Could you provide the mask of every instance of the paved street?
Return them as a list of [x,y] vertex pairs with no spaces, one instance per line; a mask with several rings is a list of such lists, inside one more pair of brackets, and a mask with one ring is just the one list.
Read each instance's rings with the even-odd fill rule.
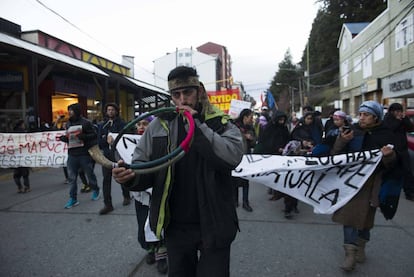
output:
[[[143,260],[146,253],[139,248],[136,237],[137,227],[133,205],[123,207],[121,192],[119,186],[113,185],[113,199],[115,211],[109,215],[101,216],[97,213],[103,205],[102,199],[96,202],[90,200],[90,194],[79,194],[80,205],[70,210],[62,209],[68,198],[69,186],[64,184],[63,171],[59,169],[42,169],[31,172],[32,193],[18,194],[10,174],[0,175],[0,276],[142,276],[146,277],[159,276],[154,265],[148,267]],[[292,220],[285,220],[282,213],[283,201],[268,201],[267,189],[263,185],[251,184],[250,199],[254,210],[251,214],[238,207],[241,229],[232,247],[231,266],[231,276],[349,276],[337,268],[344,256],[342,246],[342,228],[331,222],[330,216],[314,214],[309,206],[299,203],[300,213]],[[376,226],[372,232],[372,240],[367,246],[367,262],[358,266],[352,276],[414,276],[414,202],[406,201],[402,196],[396,217],[391,221],[385,221],[381,214],[377,213]],[[102,180],[100,166],[96,170],[100,186]]]

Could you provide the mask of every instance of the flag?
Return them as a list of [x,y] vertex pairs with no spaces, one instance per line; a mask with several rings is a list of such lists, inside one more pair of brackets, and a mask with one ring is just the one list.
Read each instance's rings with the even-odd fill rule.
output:
[[277,109],[275,100],[271,92],[272,91],[267,90],[266,96],[268,105],[270,109],[272,109],[276,108]]

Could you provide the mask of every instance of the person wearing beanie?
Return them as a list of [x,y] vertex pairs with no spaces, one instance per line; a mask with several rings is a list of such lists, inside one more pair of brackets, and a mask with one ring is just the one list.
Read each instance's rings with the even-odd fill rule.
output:
[[154,119],[154,116],[151,115],[143,119],[136,123],[137,134],[140,135],[142,135],[147,127],[148,127],[149,123]]
[[[113,133],[119,133],[123,129],[126,124],[119,116],[120,111],[119,106],[115,103],[107,103],[104,107],[105,118],[103,122],[99,124],[98,129],[98,138],[99,148],[102,150],[105,157],[112,161],[115,161],[115,156],[114,151],[111,151],[111,146],[114,140],[112,136],[108,136],[108,134]],[[111,192],[112,170],[102,166],[103,181],[102,186],[104,202],[104,206],[99,212],[100,215],[104,215],[109,213],[114,210],[112,202]],[[121,186],[123,198],[122,206],[126,206],[130,204],[130,197],[129,190]]]
[[[371,229],[373,229],[376,210],[379,205],[379,192],[383,179],[401,174],[395,170],[397,158],[397,154],[391,145],[395,145],[394,136],[390,129],[385,126],[382,120],[383,114],[383,109],[381,105],[374,101],[365,101],[359,107],[359,122],[348,132],[342,132],[337,137],[330,154],[338,154],[357,151],[363,151],[380,149],[382,153],[382,159],[378,166],[357,194],[347,203],[333,214],[332,219],[335,222],[343,226],[345,258],[340,267],[345,271],[353,271],[357,263],[363,263],[365,260],[365,245],[371,238]],[[353,145],[351,150],[347,147]]]
[[62,135],[59,139],[68,144],[68,155],[67,166],[69,175],[68,176],[68,182],[70,186],[70,197],[65,206],[66,210],[79,205],[79,201],[77,199],[77,179],[79,170],[82,169],[86,174],[89,181],[89,185],[92,189],[92,195],[91,199],[95,201],[99,200],[100,196],[100,190],[97,184],[97,179],[93,167],[94,161],[88,151],[89,148],[97,144],[97,133],[91,121],[83,117],[81,114],[82,109],[79,103],[75,103],[68,106],[69,119],[66,126],[66,135]]
[[[229,116],[210,103],[205,89],[199,80],[197,72],[193,67],[178,66],[168,74],[168,85],[172,100],[178,110],[184,110],[192,114],[195,124],[194,136],[189,151],[177,162],[154,173],[139,174],[132,170],[121,167],[113,169],[113,175],[116,181],[124,185],[133,191],[141,191],[153,187],[149,216],[149,225],[158,238],[165,237],[168,251],[168,266],[169,276],[230,276],[230,249],[238,229],[238,221],[236,209],[233,202],[233,189],[231,179],[231,173],[243,158],[243,140],[240,130],[230,120]],[[132,158],[133,163],[149,161],[160,158],[171,152],[186,136],[186,122],[181,113],[174,113],[161,115],[152,121],[139,141]]]
[[327,134],[330,129],[335,127],[334,125],[333,116],[336,111],[341,110],[337,108],[336,108],[332,110],[331,110],[328,115],[328,120],[325,122],[324,127],[324,133]]
[[384,118],[384,123],[387,127],[391,129],[395,137],[396,142],[395,147],[399,157],[399,166],[402,168],[404,177],[403,188],[404,193],[407,200],[414,201],[414,178],[413,174],[411,170],[411,166],[408,148],[407,138],[406,133],[414,130],[414,126],[410,119],[404,115],[403,106],[398,103],[392,103],[389,107],[387,112]]

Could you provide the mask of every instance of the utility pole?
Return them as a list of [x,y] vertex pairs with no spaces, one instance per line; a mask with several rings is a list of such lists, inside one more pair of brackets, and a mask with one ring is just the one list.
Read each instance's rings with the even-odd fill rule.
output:
[[307,49],[307,77],[306,75],[307,79],[307,97],[305,98],[306,100],[305,99],[305,104],[308,104],[308,97],[310,97],[310,76],[309,59],[309,40],[308,38]]

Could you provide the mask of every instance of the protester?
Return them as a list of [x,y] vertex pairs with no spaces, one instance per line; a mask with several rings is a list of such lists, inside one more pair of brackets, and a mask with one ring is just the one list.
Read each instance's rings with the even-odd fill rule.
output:
[[324,131],[325,135],[331,130],[329,129],[335,128],[334,119],[334,114],[336,111],[340,111],[340,109],[336,108],[332,110],[331,110],[328,115],[328,119],[325,123],[324,127]]
[[97,134],[91,122],[82,116],[81,115],[81,108],[80,104],[76,103],[68,106],[69,119],[67,126],[66,135],[61,136],[59,139],[64,142],[68,143],[68,156],[67,165],[69,176],[70,194],[70,198],[64,207],[68,209],[73,207],[79,205],[79,201],[77,199],[77,178],[79,169],[82,168],[88,177],[89,183],[93,191],[91,199],[95,201],[100,199],[100,190],[97,184],[97,179],[93,169],[94,162],[87,150],[92,146],[97,144]]
[[[250,154],[252,150],[256,143],[256,137],[253,125],[253,116],[254,114],[252,110],[248,109],[243,109],[235,120],[234,123],[240,130],[243,136],[244,148],[244,154]],[[234,199],[236,207],[238,206],[239,192],[239,187],[242,187],[242,206],[246,211],[251,212],[253,211],[252,207],[251,207],[248,199],[249,189],[249,181],[245,179],[237,177],[232,177],[233,184],[234,188]]]
[[326,143],[329,147],[329,149],[331,149],[335,141],[337,136],[339,136],[342,132],[349,131],[350,131],[351,127],[349,123],[348,122],[346,113],[342,111],[338,110],[337,109],[332,116],[333,125],[328,128],[325,136],[324,143]]
[[404,193],[407,200],[414,201],[414,177],[411,168],[410,159],[408,150],[408,146],[406,133],[414,130],[414,126],[410,119],[404,115],[403,110],[403,106],[398,103],[392,103],[389,107],[387,113],[384,118],[384,125],[391,129],[395,137],[395,150],[398,154],[399,160],[399,165],[403,170],[404,181],[403,186]]
[[323,134],[323,126],[324,128],[321,118],[321,113],[318,111],[314,111],[314,107],[308,105],[304,107],[303,108],[303,118],[300,119],[302,120],[307,115],[312,114],[313,119],[312,122],[311,126],[312,140],[314,144],[314,145],[318,144],[322,142]]
[[[105,119],[98,127],[98,141],[100,149],[102,150],[105,157],[112,161],[115,161],[114,151],[111,150],[112,144],[114,140],[113,137],[108,135],[110,133],[119,133],[123,129],[126,124],[119,116],[120,109],[116,103],[107,103],[104,108],[105,115]],[[102,186],[104,202],[104,206],[99,212],[100,215],[104,215],[109,213],[114,210],[112,202],[111,192],[112,170],[102,166],[103,183]],[[122,204],[126,206],[130,204],[130,197],[129,190],[121,186],[123,198]]]
[[312,148],[316,145],[316,141],[313,130],[314,126],[313,121],[314,123],[314,116],[313,112],[307,112],[299,121],[299,122],[293,130],[292,129],[291,136],[291,140],[301,141],[301,146],[300,150],[302,154],[305,154],[311,152]]
[[[149,228],[145,228],[148,217],[150,203],[152,195],[152,187],[144,191],[132,191],[131,194],[134,200],[135,206],[136,215],[138,227],[138,241],[142,248],[147,251],[146,262],[148,264],[152,264],[157,263],[157,271],[162,274],[166,274],[168,271],[167,255],[168,256],[166,248],[164,239],[158,239],[153,232]],[[149,124],[154,118],[154,116],[149,116],[144,119],[136,123],[137,133],[139,135],[143,135]]]
[[298,116],[297,118],[296,112],[292,112],[290,117],[288,119],[288,125],[287,125],[289,132],[292,132],[294,128],[295,128],[299,121]]
[[[137,174],[132,170],[121,167],[113,169],[113,175],[116,181],[134,190],[144,190],[153,186],[153,191],[150,209],[150,227],[159,238],[164,231],[168,253],[169,276],[229,276],[230,260],[230,248],[238,229],[238,221],[232,195],[231,172],[241,161],[243,154],[243,140],[239,129],[229,121],[229,117],[210,103],[206,92],[200,84],[196,70],[190,67],[180,66],[171,71],[168,76],[168,84],[172,100],[179,110],[185,110],[193,115],[196,125],[191,147],[184,157],[176,163],[152,174]],[[143,162],[162,157],[171,151],[171,146],[178,145],[186,135],[186,125],[181,115],[168,114],[154,120],[147,129],[134,152],[133,162],[141,161]]]
[[[286,127],[287,116],[284,112],[280,111],[276,111],[272,116],[272,118],[263,130],[263,132],[259,135],[257,143],[254,150],[254,154],[260,154],[281,155],[284,147],[288,142],[290,138],[290,134],[287,125]],[[268,192],[271,196],[269,200],[276,200],[280,199],[284,195],[270,188],[269,188]]]
[[[13,173],[13,178],[18,189],[17,193],[26,193],[31,191],[30,184],[29,176],[30,172],[30,168],[28,167],[17,167],[19,168],[14,168]],[[13,132],[18,133],[23,133],[27,132],[26,127],[24,120],[20,119],[16,123],[13,129]],[[24,188],[22,187],[21,178],[23,178],[23,182]]]
[[365,262],[365,245],[370,239],[370,231],[373,227],[376,209],[379,205],[379,190],[383,177],[396,174],[395,166],[396,158],[396,153],[391,146],[396,144],[392,133],[383,123],[383,107],[378,103],[374,101],[364,101],[359,108],[359,121],[357,126],[349,132],[343,132],[338,136],[332,149],[331,154],[337,154],[346,152],[346,145],[359,136],[363,138],[357,140],[360,144],[360,151],[381,149],[382,155],[382,159],[379,165],[371,176],[362,187],[360,191],[347,203],[343,207],[336,211],[332,217],[333,221],[343,225],[345,258],[341,268],[346,271],[351,271],[354,269],[356,262],[361,263]]

